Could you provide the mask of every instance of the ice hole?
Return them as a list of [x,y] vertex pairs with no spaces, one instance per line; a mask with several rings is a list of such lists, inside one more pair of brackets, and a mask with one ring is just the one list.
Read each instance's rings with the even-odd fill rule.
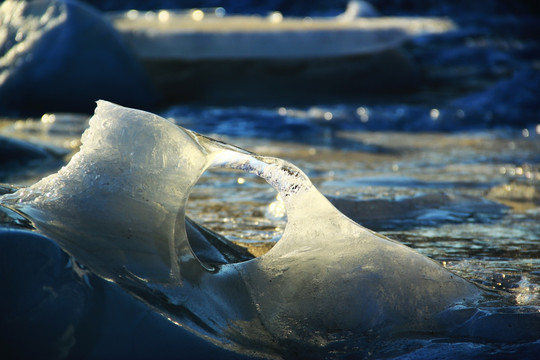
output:
[[283,203],[277,192],[263,179],[252,174],[230,169],[221,169],[211,168],[204,173],[191,191],[186,208],[186,214],[190,219],[207,228],[223,236],[235,244],[246,248],[253,256],[258,257],[269,251],[281,238],[287,222],[287,217]]

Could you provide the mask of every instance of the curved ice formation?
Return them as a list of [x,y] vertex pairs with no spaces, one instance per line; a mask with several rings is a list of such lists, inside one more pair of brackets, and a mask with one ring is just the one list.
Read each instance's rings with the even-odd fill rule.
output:
[[[54,239],[69,253],[96,273],[115,282],[171,319],[215,343],[238,351],[275,356],[339,347],[345,339],[357,339],[384,334],[388,338],[405,334],[443,331],[448,321],[448,309],[457,304],[474,300],[482,293],[477,287],[451,273],[433,261],[409,248],[362,227],[339,212],[311,183],[305,174],[293,165],[283,160],[260,156],[189,131],[155,115],[99,101],[95,114],[82,138],[82,148],[65,167],[35,184],[0,199],[30,217],[39,231]],[[266,255],[245,261],[216,235],[185,218],[185,207],[190,191],[204,171],[211,167],[226,167],[257,174],[276,189],[284,200],[288,221],[281,240]],[[207,248],[205,260],[196,256],[191,246]]]

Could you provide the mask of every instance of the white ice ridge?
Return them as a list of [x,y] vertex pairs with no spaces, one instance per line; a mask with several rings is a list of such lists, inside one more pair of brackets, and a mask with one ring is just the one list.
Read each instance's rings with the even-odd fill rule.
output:
[[[381,334],[392,336],[412,332],[437,332],[444,328],[438,315],[456,304],[474,300],[482,293],[477,287],[448,271],[435,262],[411,249],[360,226],[339,212],[311,183],[305,174],[295,166],[281,159],[259,156],[233,146],[221,143],[182,128],[154,114],[99,101],[89,127],[83,135],[81,149],[62,170],[30,186],[0,199],[30,217],[38,230],[54,239],[80,262],[98,274],[119,284],[162,311],[171,319],[214,341],[239,351],[246,348],[269,356],[283,353],[285,348],[320,349],[347,338]],[[190,192],[203,172],[210,167],[225,167],[253,173],[263,178],[280,193],[284,200],[288,222],[281,239],[266,255],[248,261],[212,266],[199,260],[192,250],[186,229],[185,208]],[[206,241],[210,235],[200,228],[194,232],[200,241]],[[160,308],[164,298],[168,299],[166,307]]]

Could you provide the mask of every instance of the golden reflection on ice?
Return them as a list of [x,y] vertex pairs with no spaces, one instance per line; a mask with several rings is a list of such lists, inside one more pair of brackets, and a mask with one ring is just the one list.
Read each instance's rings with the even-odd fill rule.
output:
[[323,118],[328,121],[332,120],[333,116],[334,115],[330,112],[328,111],[323,114]]
[[430,114],[431,119],[433,120],[437,120],[439,118],[440,114],[439,110],[437,109],[431,109]]
[[130,9],[132,10],[127,11],[126,16],[126,18],[130,20],[134,20],[138,18],[139,14],[139,11],[135,9]]
[[53,124],[56,120],[56,116],[53,114],[44,114],[41,118],[41,123],[44,124]]
[[283,218],[286,216],[286,212],[282,197],[278,194],[277,193],[275,200],[268,205],[267,211],[267,215],[273,219],[279,218]]
[[202,21],[205,15],[203,11],[199,9],[196,9],[191,12],[191,16],[192,20],[196,21],[197,22]]
[[158,12],[158,20],[161,22],[165,22],[169,21],[170,17],[170,15],[169,11],[165,10],[162,10]]
[[150,21],[152,21],[155,17],[155,13],[152,11],[148,11],[146,12],[145,12],[144,16],[145,20]]
[[282,22],[283,20],[283,16],[280,11],[275,11],[271,13],[268,18],[271,23],[277,24]]
[[224,17],[226,14],[226,10],[222,7],[217,7],[214,12],[215,16],[218,17]]
[[361,121],[361,122],[366,123],[369,121],[369,115],[367,109],[363,107],[358,107],[356,111],[356,112],[359,117]]

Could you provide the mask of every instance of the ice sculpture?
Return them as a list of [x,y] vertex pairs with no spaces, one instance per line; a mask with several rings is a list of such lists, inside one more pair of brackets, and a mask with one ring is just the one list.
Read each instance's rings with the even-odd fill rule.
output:
[[[451,273],[433,261],[409,248],[362,227],[339,212],[311,183],[305,174],[292,164],[280,159],[260,156],[189,131],[153,114],[99,101],[95,114],[82,138],[82,148],[65,167],[35,184],[0,199],[30,217],[39,231],[56,240],[69,254],[101,276],[115,282],[171,319],[213,342],[238,351],[267,356],[324,351],[344,346],[342,341],[354,339],[361,345],[364,339],[384,334],[388,339],[406,334],[443,331],[449,319],[445,310],[459,303],[474,301],[482,293],[477,287]],[[217,235],[185,218],[185,206],[191,190],[205,170],[211,167],[223,167],[253,173],[267,181],[284,199],[288,222],[281,239],[266,255],[250,260],[243,259]],[[204,259],[197,257],[192,248],[206,248]]]

